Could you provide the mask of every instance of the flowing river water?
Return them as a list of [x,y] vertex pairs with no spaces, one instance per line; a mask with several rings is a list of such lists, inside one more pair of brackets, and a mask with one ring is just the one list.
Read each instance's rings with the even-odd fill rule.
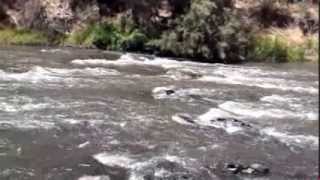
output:
[[0,180],[7,180],[214,180],[269,179],[273,180],[292,179],[315,179],[318,175],[319,125],[318,108],[318,70],[315,64],[292,64],[288,65],[256,64],[232,65],[196,63],[187,61],[181,62],[169,59],[127,54],[119,54],[94,50],[75,49],[67,48],[63,49],[24,47],[1,47],[0,52]]

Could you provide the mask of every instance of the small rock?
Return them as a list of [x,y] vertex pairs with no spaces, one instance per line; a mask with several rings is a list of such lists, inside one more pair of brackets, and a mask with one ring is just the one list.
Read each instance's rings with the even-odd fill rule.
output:
[[173,90],[167,90],[165,91],[167,95],[171,95],[175,93],[175,91]]
[[217,121],[223,122],[227,120],[224,118],[217,118]]
[[253,127],[249,124],[242,122],[241,121],[241,126],[244,127],[252,128],[250,127]]

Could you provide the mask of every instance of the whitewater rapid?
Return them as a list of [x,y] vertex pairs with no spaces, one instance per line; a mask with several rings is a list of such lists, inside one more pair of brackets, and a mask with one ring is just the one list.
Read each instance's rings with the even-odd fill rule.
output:
[[[318,169],[319,131],[317,127],[319,119],[318,108],[318,74],[314,67],[299,65],[294,67],[282,65],[258,64],[229,65],[200,63],[133,54],[112,54],[95,50],[18,48],[18,50],[0,49],[0,179],[40,179],[59,180],[64,179],[87,180],[146,180],[150,179],[161,180],[195,179],[199,180],[220,179],[311,179],[317,176]],[[269,171],[259,171],[265,167]]]

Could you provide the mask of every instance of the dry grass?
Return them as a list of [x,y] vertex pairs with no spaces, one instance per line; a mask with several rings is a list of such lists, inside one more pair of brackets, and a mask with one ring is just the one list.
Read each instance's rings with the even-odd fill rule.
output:
[[41,45],[48,44],[49,41],[47,36],[44,34],[40,32],[23,29],[0,29],[0,44],[7,45]]
[[300,28],[295,26],[291,26],[285,29],[277,28],[270,28],[260,32],[256,35],[254,43],[254,51],[253,53],[256,59],[264,61],[266,60],[270,60],[278,62],[286,62],[309,61],[318,62],[319,60],[318,51],[319,53],[319,39],[318,35],[314,34],[304,35]]

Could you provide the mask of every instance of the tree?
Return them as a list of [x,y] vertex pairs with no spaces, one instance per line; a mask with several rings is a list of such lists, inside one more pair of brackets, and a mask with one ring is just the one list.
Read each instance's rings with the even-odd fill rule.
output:
[[244,32],[244,28],[241,24],[240,20],[236,18],[236,17],[230,8],[228,8],[223,0],[191,0],[191,4],[188,12],[177,19],[175,29],[167,31],[163,34],[160,40],[156,40],[152,44],[159,47],[162,51],[171,53],[176,56],[181,56],[191,58],[204,58],[202,59],[218,62],[238,62],[244,60],[247,39]]

